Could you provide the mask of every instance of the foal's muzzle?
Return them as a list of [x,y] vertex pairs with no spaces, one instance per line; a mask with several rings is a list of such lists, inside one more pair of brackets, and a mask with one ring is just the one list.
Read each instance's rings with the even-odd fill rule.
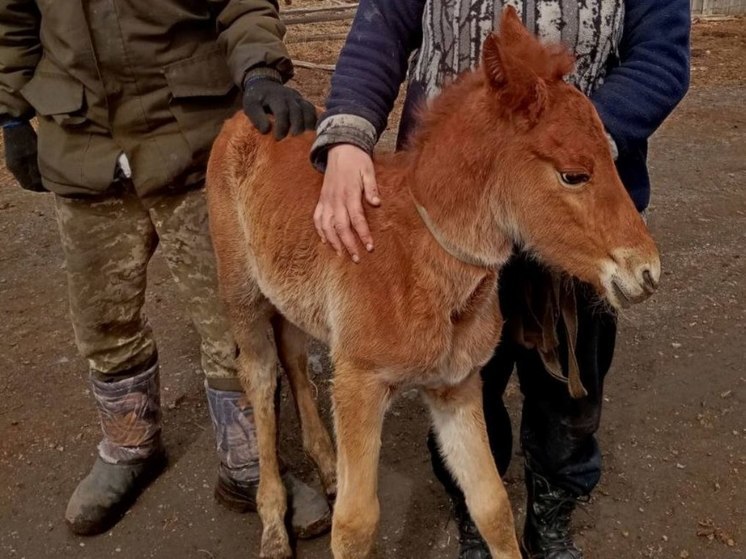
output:
[[617,308],[627,308],[634,304],[642,302],[655,292],[659,284],[661,271],[659,258],[657,253],[643,260],[635,251],[627,250],[615,251],[613,258],[605,262],[602,266],[601,282],[605,289],[605,295],[611,305]]

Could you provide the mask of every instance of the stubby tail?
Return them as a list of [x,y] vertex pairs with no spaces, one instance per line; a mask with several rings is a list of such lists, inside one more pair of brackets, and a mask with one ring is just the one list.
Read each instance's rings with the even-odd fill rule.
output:
[[241,110],[225,122],[213,145],[208,164],[206,186],[208,192],[219,190],[228,195],[225,189],[230,189],[232,185],[239,185],[246,179],[258,152],[260,135]]

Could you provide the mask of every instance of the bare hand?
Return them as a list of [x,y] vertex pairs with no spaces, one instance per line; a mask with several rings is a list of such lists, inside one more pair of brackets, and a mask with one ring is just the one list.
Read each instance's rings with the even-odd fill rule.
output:
[[358,238],[369,253],[374,247],[372,238],[365,215],[362,203],[363,194],[368,203],[374,206],[381,205],[372,158],[363,150],[351,144],[341,144],[333,147],[328,152],[327,167],[319,201],[314,213],[314,223],[322,242],[329,242],[340,256],[344,247],[355,263],[360,261]]

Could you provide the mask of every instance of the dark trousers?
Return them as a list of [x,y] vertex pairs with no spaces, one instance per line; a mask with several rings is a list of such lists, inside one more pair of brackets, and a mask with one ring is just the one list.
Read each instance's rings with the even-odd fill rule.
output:
[[[552,485],[564,488],[577,496],[588,495],[599,481],[601,472],[601,456],[595,434],[599,426],[603,395],[603,382],[612,361],[616,332],[616,319],[614,314],[598,301],[598,297],[586,286],[578,283],[575,288],[578,312],[578,329],[576,353],[582,382],[589,395],[575,400],[569,394],[567,385],[549,376],[537,351],[527,349],[512,340],[508,323],[503,330],[503,337],[492,359],[482,370],[485,419],[492,452],[501,475],[507,470],[512,454],[512,430],[509,416],[502,396],[512,373],[516,368],[524,400],[522,414],[520,440],[528,470],[545,477]],[[523,286],[528,280],[541,285],[541,275],[547,273],[537,263],[518,254],[502,269],[499,287],[500,303],[506,322],[521,313]],[[447,470],[431,432],[428,442],[435,473],[454,500],[463,501],[463,496],[455,481]],[[557,328],[562,348],[566,347],[564,328]],[[566,369],[567,355],[563,348],[560,355],[560,361]]]

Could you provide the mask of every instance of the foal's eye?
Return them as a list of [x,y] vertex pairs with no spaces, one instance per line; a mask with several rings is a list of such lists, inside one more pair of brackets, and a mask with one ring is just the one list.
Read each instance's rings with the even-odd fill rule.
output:
[[590,175],[586,173],[580,172],[564,172],[560,173],[560,177],[563,183],[568,186],[578,187],[590,181]]

